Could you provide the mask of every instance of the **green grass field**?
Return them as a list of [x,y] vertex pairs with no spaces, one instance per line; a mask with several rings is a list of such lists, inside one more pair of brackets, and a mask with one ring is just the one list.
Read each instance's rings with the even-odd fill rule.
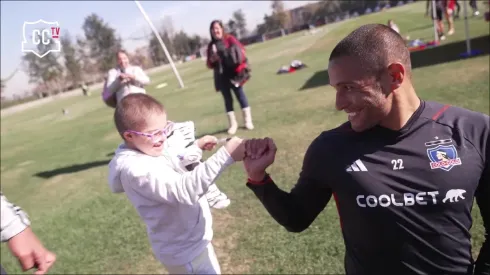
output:
[[[3,118],[1,128],[1,188],[8,199],[24,208],[30,216],[35,231],[48,248],[58,254],[58,260],[50,273],[78,274],[125,273],[166,273],[152,255],[144,226],[125,196],[112,194],[107,185],[107,165],[115,148],[121,141],[113,126],[112,110],[102,103],[98,92],[90,97],[76,97],[57,101]],[[339,40],[359,25],[367,23],[386,23],[389,18],[394,18],[404,36],[429,39],[433,37],[432,21],[423,16],[426,1],[326,26],[316,35],[296,34],[247,47],[254,75],[245,88],[252,108],[256,129],[252,131],[239,130],[238,135],[244,137],[274,137],[279,149],[276,162],[269,171],[280,186],[288,191],[296,181],[306,148],[317,135],[344,122],[347,115],[334,109],[335,90],[327,85],[325,74],[329,53]],[[217,183],[232,200],[232,204],[226,210],[213,210],[215,235],[214,243],[224,273],[343,273],[344,246],[340,230],[338,215],[334,203],[330,203],[309,229],[299,234],[290,233],[275,223],[251,192],[245,186],[245,175],[240,163],[225,172]],[[153,76],[148,92],[166,104],[171,121],[195,120],[199,135],[214,133],[221,137],[227,122],[221,95],[214,91],[211,73],[201,60],[178,66],[187,88],[181,90],[171,70]],[[489,110],[489,55],[484,55],[466,60],[459,60],[431,65],[431,59],[418,52],[414,57],[414,79],[416,91],[424,99],[457,105],[488,114]],[[463,21],[459,19],[456,23],[456,33],[429,55],[457,59],[459,47],[447,48],[443,45],[464,40]],[[477,254],[483,239],[483,229],[479,211],[475,207],[473,233],[474,254]],[[282,65],[288,64],[294,59],[299,59],[308,64],[308,68],[289,75],[275,75],[276,70]],[[1,262],[10,274],[19,273],[21,269],[2,243]],[[488,24],[480,17],[471,19],[470,28],[472,37],[488,35]],[[162,89],[154,89],[161,82],[167,82],[168,86]],[[61,108],[69,109],[69,116],[62,116]]]

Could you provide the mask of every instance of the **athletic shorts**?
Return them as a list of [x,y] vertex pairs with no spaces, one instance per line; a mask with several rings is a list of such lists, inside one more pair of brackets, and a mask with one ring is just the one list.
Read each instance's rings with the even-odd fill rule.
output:
[[432,15],[432,19],[436,19],[436,20],[441,21],[443,20],[443,10],[439,8],[436,8],[436,18],[434,18]]

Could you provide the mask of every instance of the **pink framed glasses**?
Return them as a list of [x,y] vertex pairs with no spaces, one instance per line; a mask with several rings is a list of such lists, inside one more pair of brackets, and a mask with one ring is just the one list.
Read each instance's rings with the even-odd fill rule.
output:
[[169,121],[165,127],[165,128],[158,130],[155,131],[151,133],[137,132],[139,131],[129,130],[124,131],[127,132],[146,137],[147,138],[152,142],[158,142],[161,137],[163,136],[167,137],[172,130],[173,128],[173,122],[171,122]]

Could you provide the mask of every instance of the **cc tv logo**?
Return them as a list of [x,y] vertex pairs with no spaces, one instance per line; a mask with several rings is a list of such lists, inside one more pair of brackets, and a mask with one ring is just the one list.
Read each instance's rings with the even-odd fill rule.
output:
[[31,52],[40,58],[42,58],[51,52],[61,52],[60,31],[59,22],[49,22],[41,19],[34,22],[26,21],[24,22],[22,32],[23,30],[23,40],[21,46],[21,51],[25,53]]

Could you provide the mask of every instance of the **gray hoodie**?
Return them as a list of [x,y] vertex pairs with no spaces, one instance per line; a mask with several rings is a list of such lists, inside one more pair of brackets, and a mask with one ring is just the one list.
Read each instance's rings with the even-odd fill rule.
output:
[[213,236],[211,211],[205,195],[209,186],[214,183],[224,169],[235,162],[223,146],[208,159],[196,166],[194,170],[183,173],[179,172],[174,162],[165,156],[154,157],[146,155],[122,145],[116,151],[115,155],[109,164],[109,185],[112,192],[117,193],[124,192],[138,212],[141,218],[145,223],[154,254],[165,265],[182,265],[191,261],[202,252],[211,241]]

